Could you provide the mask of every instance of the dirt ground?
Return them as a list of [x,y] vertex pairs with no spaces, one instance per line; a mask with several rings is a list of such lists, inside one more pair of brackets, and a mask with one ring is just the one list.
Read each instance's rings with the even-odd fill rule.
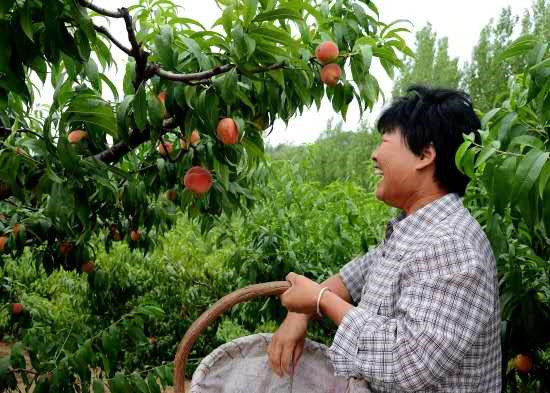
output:
[[[3,356],[9,355],[10,351],[10,346],[6,343],[2,341],[0,341],[0,358],[5,357]],[[175,389],[171,387],[169,387],[162,392],[165,393],[174,393]],[[190,381],[186,381],[185,388],[187,393],[189,391]],[[31,368],[30,361],[28,357],[29,356],[25,356],[27,363],[27,367]],[[20,386],[20,390],[24,392],[24,386],[22,383]]]

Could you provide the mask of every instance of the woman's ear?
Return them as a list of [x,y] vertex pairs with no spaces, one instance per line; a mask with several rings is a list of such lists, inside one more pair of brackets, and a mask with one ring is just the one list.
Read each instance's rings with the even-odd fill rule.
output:
[[424,148],[415,167],[417,170],[421,170],[425,168],[430,165],[435,163],[436,153],[433,143],[428,146]]

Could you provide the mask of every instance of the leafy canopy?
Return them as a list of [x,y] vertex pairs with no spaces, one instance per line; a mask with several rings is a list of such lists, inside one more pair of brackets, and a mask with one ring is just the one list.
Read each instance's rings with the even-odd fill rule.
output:
[[[17,257],[27,245],[49,271],[59,266],[69,269],[78,268],[82,262],[94,259],[93,236],[101,235],[108,250],[113,241],[126,240],[132,248],[149,249],[157,237],[173,224],[178,209],[200,220],[204,231],[212,225],[213,218],[251,205],[254,200],[250,188],[262,180],[260,167],[264,156],[263,132],[278,118],[287,121],[326,97],[344,117],[351,101],[358,100],[361,110],[372,107],[380,92],[377,81],[369,72],[371,63],[376,57],[390,75],[401,64],[397,52],[410,53],[402,38],[399,22],[381,23],[377,7],[370,0],[217,0],[222,13],[211,30],[194,20],[181,16],[179,7],[168,0],[141,0],[131,7],[114,10],[103,9],[86,0],[7,0],[0,3],[0,47],[4,48],[0,63],[0,234],[6,242],[3,252]],[[335,87],[325,86],[320,79],[321,65],[314,56],[316,46],[327,39],[336,42],[341,53],[336,61],[344,73]],[[181,182],[191,166],[204,166],[213,176],[212,188],[203,196],[194,195]],[[118,91],[104,71],[114,63],[110,52],[119,49],[128,55],[127,65],[116,65],[124,74],[123,91]],[[238,143],[226,146],[215,136],[219,119],[232,117],[238,129]],[[33,106],[40,83],[50,83],[56,88],[49,107],[40,113]],[[126,25],[127,37],[115,37],[102,23],[106,18]],[[200,142],[188,144],[194,129],[200,133]],[[112,90],[113,102],[103,98],[104,89]],[[159,145],[171,154],[158,154]]]

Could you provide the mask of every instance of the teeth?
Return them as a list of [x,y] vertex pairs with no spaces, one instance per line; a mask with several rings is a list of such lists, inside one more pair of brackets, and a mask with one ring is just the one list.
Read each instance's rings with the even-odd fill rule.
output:
[[382,170],[378,168],[375,168],[374,171],[375,175],[377,175],[382,176],[383,174]]

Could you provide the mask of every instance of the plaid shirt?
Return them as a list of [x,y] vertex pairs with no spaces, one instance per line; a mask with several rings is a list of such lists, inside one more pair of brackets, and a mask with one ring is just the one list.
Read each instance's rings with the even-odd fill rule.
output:
[[481,227],[463,206],[458,194],[450,193],[407,216],[403,214],[389,222],[384,242],[368,253],[351,261],[341,269],[340,274],[356,306],[345,315],[337,331],[329,353],[336,375],[350,377],[352,382],[361,384],[365,392],[501,392],[500,310],[495,260],[489,243]]

